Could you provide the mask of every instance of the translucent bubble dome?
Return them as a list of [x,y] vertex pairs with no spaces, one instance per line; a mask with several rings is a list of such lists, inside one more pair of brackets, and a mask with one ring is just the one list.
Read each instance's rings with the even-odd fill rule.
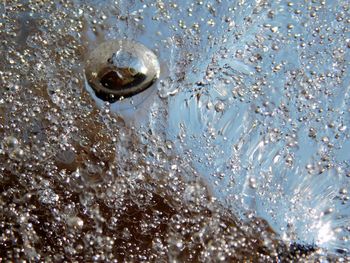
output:
[[64,0],[60,1],[12,0],[0,2],[0,41],[2,57],[0,67],[0,261],[9,262],[318,262],[349,262],[350,232],[350,92],[350,7],[348,1],[336,0],[331,1],[185,0],[168,1],[160,0]]
[[141,92],[150,87],[159,76],[160,69],[156,55],[144,46],[140,44],[124,40],[108,41],[100,45],[90,54],[85,68],[85,72],[88,83],[93,89],[98,97],[106,101],[114,102],[121,98],[129,97]]

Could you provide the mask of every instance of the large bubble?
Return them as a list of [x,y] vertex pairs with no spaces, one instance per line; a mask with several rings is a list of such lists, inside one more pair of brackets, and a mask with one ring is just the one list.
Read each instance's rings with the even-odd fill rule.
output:
[[88,83],[93,89],[97,97],[105,101],[114,102],[122,98],[130,97],[139,93],[150,87],[156,80],[159,76],[160,68],[156,55],[142,44],[126,40],[116,40],[103,43],[96,48],[90,55],[87,61],[85,72]]

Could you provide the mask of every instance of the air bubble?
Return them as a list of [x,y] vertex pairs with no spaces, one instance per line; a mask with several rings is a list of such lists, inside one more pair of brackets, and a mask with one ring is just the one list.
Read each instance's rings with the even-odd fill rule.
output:
[[7,136],[9,137],[5,137],[3,141],[3,144],[6,149],[11,150],[15,149],[18,145],[19,143],[17,138],[12,136]]
[[84,222],[80,217],[74,216],[69,218],[68,217],[67,224],[70,226],[76,229],[82,229],[84,224]]
[[225,104],[221,101],[218,101],[215,105],[215,110],[218,112],[223,112],[225,108]]
[[158,60],[155,54],[149,49],[142,44],[127,40],[115,40],[103,43],[94,50],[89,57],[86,64],[85,71],[86,78],[88,83],[94,91],[97,97],[105,101],[112,103],[123,98],[130,97],[139,93],[150,87],[159,77],[160,72],[160,68]]

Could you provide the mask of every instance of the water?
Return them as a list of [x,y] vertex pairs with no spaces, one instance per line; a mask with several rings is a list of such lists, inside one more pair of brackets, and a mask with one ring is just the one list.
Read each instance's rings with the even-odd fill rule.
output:
[[[293,260],[349,261],[349,176],[349,53],[350,49],[349,6],[345,1],[173,1],[6,1],[1,4],[0,30],[3,59],[1,63],[0,124],[1,140],[1,257],[13,261],[18,259],[50,261],[176,261],[276,261]],[[157,55],[160,65],[159,79],[150,88],[135,96],[116,102],[106,103],[96,97],[84,77],[87,58],[100,44],[113,39],[126,39],[142,43]]]

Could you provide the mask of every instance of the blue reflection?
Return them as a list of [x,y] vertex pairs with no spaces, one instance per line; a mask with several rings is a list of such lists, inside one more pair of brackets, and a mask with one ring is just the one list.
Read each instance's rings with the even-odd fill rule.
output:
[[[250,214],[266,219],[273,228],[284,240],[304,244],[314,244],[332,251],[349,251],[349,233],[344,231],[349,225],[350,207],[345,195],[339,194],[340,189],[349,189],[350,149],[348,128],[350,124],[349,103],[350,74],[349,65],[349,30],[344,31],[346,21],[338,21],[337,15],[342,12],[341,1],[316,2],[294,1],[290,4],[284,1],[212,1],[203,2],[176,1],[176,6],[166,1],[163,8],[151,1],[134,2],[124,1],[120,4],[121,13],[128,13],[126,21],[110,18],[111,27],[105,33],[106,39],[131,38],[154,50],[159,57],[162,69],[159,83],[154,84],[159,96],[152,96],[126,114],[119,107],[119,102],[111,106],[113,111],[131,120],[134,125],[159,131],[158,123],[164,124],[165,139],[174,142],[178,154],[190,157],[189,162],[206,181],[214,196],[243,220]],[[145,109],[166,108],[166,117],[145,114]],[[141,106],[143,115],[134,114]],[[137,20],[142,15],[142,21]]]

